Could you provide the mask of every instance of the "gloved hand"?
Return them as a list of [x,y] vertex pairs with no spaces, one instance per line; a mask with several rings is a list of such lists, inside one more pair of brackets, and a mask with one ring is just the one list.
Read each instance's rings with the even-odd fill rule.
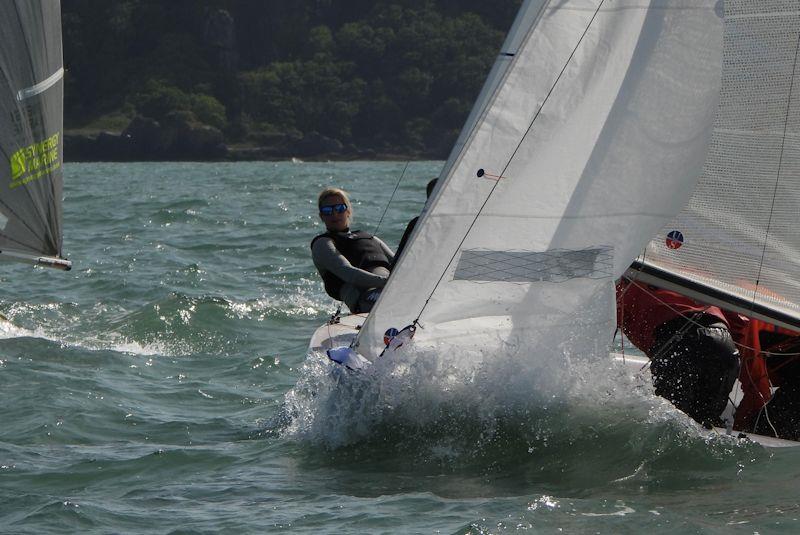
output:
[[367,294],[366,299],[368,301],[373,303],[377,300],[380,295],[381,291],[379,290],[372,290]]

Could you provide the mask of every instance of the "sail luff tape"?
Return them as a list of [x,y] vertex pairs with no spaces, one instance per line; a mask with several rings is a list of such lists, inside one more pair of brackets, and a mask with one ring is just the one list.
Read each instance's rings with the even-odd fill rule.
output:
[[64,75],[64,70],[62,66],[52,75],[45,80],[31,87],[18,91],[16,97],[18,101],[22,101],[42,93],[57,83]]

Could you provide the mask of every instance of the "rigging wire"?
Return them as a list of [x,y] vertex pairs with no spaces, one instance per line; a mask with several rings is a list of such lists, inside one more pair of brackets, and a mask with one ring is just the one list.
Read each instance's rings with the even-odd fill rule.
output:
[[403,170],[388,201],[381,217],[372,234],[376,235],[378,230],[380,227],[388,210],[401,183],[409,166],[410,162],[411,161],[407,161]]
[[[601,0],[582,34],[542,102],[514,150],[501,171],[497,176],[503,178],[515,157],[553,93],[567,69],[576,53],[594,22],[605,1]],[[480,207],[456,249],[423,305],[412,325],[419,325],[419,320],[438,287],[441,283],[461,248],[501,180],[498,179],[492,187],[483,203]],[[482,168],[477,176],[483,176]]]

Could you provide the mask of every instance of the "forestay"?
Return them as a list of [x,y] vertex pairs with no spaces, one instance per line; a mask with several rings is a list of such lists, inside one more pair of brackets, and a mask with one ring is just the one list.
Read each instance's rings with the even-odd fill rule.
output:
[[620,275],[657,231],[678,212],[688,198],[704,162],[718,99],[722,43],[722,14],[715,0],[526,0],[467,123],[447,163],[436,190],[406,250],[360,334],[357,350],[370,358],[381,352],[383,331],[419,320],[418,339],[445,338],[467,344],[499,341],[536,347],[542,339],[563,339],[580,320],[606,334],[599,342],[607,345],[613,329],[613,280]]
[[726,0],[725,46],[721,100],[705,170],[688,205],[649,245],[642,259],[644,274],[631,274],[661,285],[668,285],[707,301],[795,329],[800,328],[800,83],[798,65],[798,47],[800,43],[800,7],[796,0]]
[[68,269],[70,264],[62,259],[62,242],[63,76],[60,13],[60,2],[56,0],[4,0],[0,5],[0,119],[0,259],[19,260]]

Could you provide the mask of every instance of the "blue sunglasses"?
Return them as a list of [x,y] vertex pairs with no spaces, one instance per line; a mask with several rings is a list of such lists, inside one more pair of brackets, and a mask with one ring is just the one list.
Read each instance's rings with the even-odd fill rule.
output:
[[328,216],[333,215],[334,211],[339,214],[346,212],[348,208],[346,204],[340,203],[341,204],[319,206],[320,215]]

